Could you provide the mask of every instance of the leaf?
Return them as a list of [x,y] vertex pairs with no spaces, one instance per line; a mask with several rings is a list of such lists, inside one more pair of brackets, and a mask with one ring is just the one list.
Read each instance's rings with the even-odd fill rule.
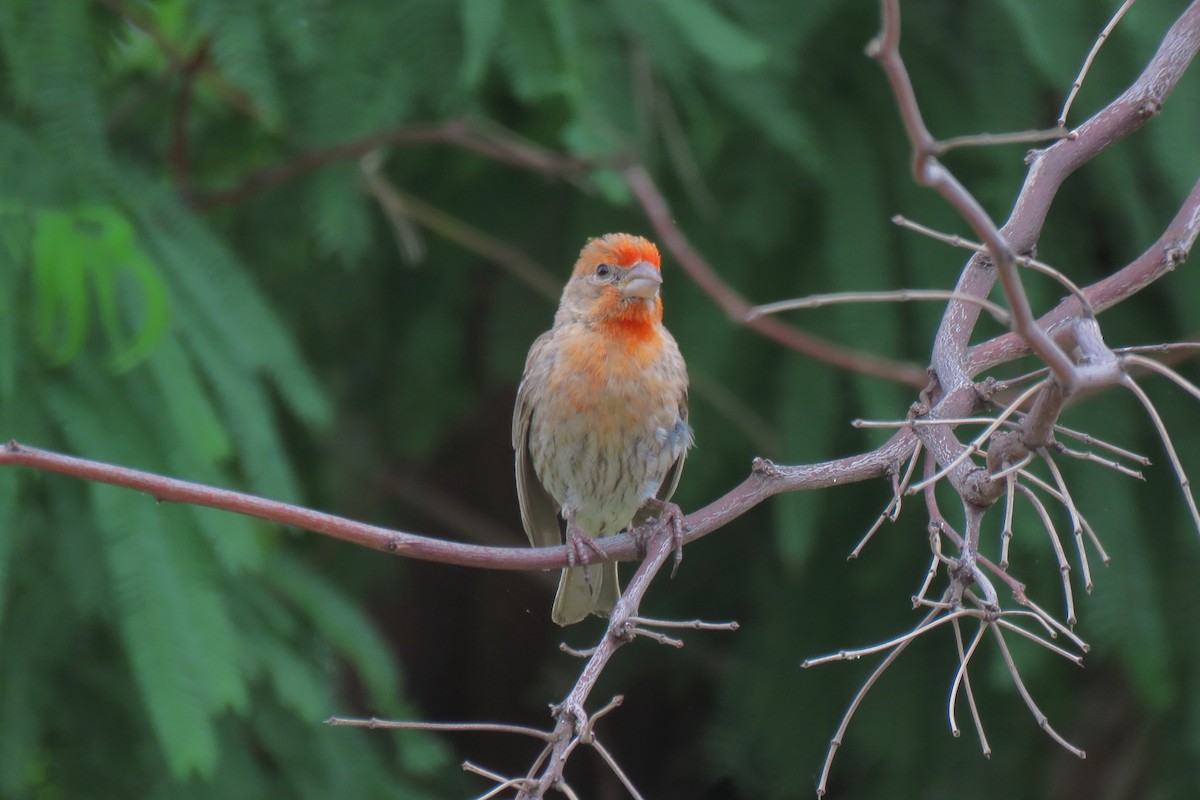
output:
[[[214,584],[210,560],[196,544],[194,533],[179,525],[168,535],[166,525],[187,518],[180,508],[160,509],[136,492],[101,484],[88,484],[92,516],[103,537],[105,566],[111,577],[117,615],[116,622],[150,721],[173,775],[210,774],[217,763],[216,716],[227,708],[244,708],[247,701],[246,687],[237,667],[237,635]],[[67,392],[56,386],[46,394],[48,406],[77,451],[107,454],[124,463],[138,463],[149,445],[133,419],[116,420],[98,416],[98,410],[120,404],[102,384],[93,382],[84,390]]]
[[[113,367],[121,372],[136,366],[152,351],[162,337],[168,321],[165,286],[156,269],[136,244],[134,231],[128,220],[109,206],[84,206],[69,212],[44,209],[36,213],[32,255],[38,344],[60,365],[77,358],[85,341],[90,317],[87,292],[89,283],[95,292],[97,314],[111,346]],[[124,277],[130,277],[142,301],[137,307],[126,296]],[[141,319],[132,337],[126,334],[125,312]]]
[[[137,365],[154,350],[163,336],[169,319],[165,286],[157,270],[137,244],[135,231],[128,220],[111,207],[90,205],[75,212],[75,229],[88,231],[93,239],[88,266],[97,299],[99,317],[113,351],[112,364],[117,371],[125,371]],[[140,296],[141,302],[137,308],[131,308],[133,301],[123,303],[122,279],[130,277]],[[132,316],[140,318],[136,333],[128,338],[124,330],[126,311]]]
[[159,390],[169,429],[177,439],[178,447],[206,462],[215,463],[229,457],[233,451],[233,444],[209,397],[209,391],[203,384],[187,354],[174,336],[168,335],[149,361],[149,370]]
[[467,88],[475,88],[482,82],[497,43],[506,9],[505,0],[462,0],[460,7],[460,17],[465,42],[460,81]]
[[39,346],[57,364],[67,363],[77,356],[84,344],[88,321],[88,309],[86,300],[87,240],[77,235],[72,218],[64,212],[44,210],[37,213],[32,251],[36,338]]
[[763,42],[742,28],[731,22],[714,10],[711,4],[697,0],[657,0],[658,4],[667,11],[679,30],[695,49],[716,66],[730,70],[748,70],[761,66],[766,60],[769,50]]
[[[780,368],[778,414],[785,457],[804,464],[816,458],[815,454],[829,452],[831,443],[840,423],[836,416],[842,404],[837,401],[840,393],[833,368],[787,352],[781,356],[786,361]],[[817,523],[823,508],[829,502],[823,492],[790,492],[778,496],[775,509],[777,520],[775,531],[777,545],[787,565],[793,569],[802,568],[816,541],[819,528]]]
[[399,667],[386,644],[362,612],[344,595],[338,591],[318,573],[290,554],[280,551],[275,554],[265,576],[273,588],[285,596],[311,619],[320,631],[355,668],[376,703],[383,709],[395,708],[397,701],[396,689]]

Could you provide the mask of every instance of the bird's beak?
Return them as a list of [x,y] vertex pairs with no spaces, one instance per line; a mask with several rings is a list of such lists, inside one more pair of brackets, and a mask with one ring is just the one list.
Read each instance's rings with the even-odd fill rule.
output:
[[621,286],[622,297],[631,298],[652,299],[657,294],[662,283],[661,273],[648,262],[640,261],[633,266],[627,274]]

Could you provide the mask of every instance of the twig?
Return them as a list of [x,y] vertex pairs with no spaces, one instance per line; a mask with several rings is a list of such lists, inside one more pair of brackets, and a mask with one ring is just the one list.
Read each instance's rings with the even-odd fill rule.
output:
[[1063,748],[1082,759],[1086,757],[1085,752],[1071,744],[1059,734],[1050,724],[1047,717],[1041,711],[1032,698],[1020,677],[1019,673],[999,627],[993,625],[991,629],[998,643],[1004,660],[1016,687],[1030,712],[1039,726],[1055,741]]
[[885,521],[895,522],[898,518],[901,508],[904,491],[909,483],[922,450],[922,446],[918,443],[909,459],[908,465],[902,478],[898,481],[895,472],[890,475],[893,487],[893,496],[876,520],[855,546],[849,555],[848,560],[856,559],[860,554],[862,550]]
[[[900,17],[899,0],[881,0],[883,21],[881,32],[868,47],[868,54],[877,59],[889,81],[899,109],[900,117],[913,148],[912,171],[915,182],[932,189],[951,205],[985,243],[1009,303],[1013,330],[1047,364],[1058,381],[1069,389],[1073,386],[1074,374],[1072,362],[1059,346],[1037,324],[1023,286],[1016,272],[1012,254],[1017,250],[997,227],[978,201],[935,156],[937,143],[925,124],[905,65],[900,53]],[[933,362],[940,376],[951,346],[960,352],[966,343],[964,336],[969,330],[957,329],[949,336],[947,325],[966,304],[951,302],[938,336]],[[955,292],[982,297],[984,292],[969,290],[961,280]]]
[[927,624],[923,624],[895,638],[870,646],[853,650],[844,650],[829,655],[806,659],[800,664],[803,669],[838,661],[851,661],[896,647],[920,636],[935,628],[964,616],[978,617],[979,613],[971,609],[962,608],[944,616],[940,616]]
[[1067,136],[1068,132],[1061,126],[1048,129],[1009,132],[997,134],[988,132],[946,138],[937,142],[934,149],[935,154],[942,155],[954,149],[965,147],[981,147],[1011,144],[1034,143],[1061,139]]
[[[911,427],[934,426],[989,425],[995,423],[996,417],[951,417],[933,419],[921,418],[898,420],[871,420],[855,419],[850,422],[852,427],[860,429],[890,429]],[[1009,426],[1014,423],[1004,423]]]
[[979,452],[982,444],[988,440],[1022,404],[1047,386],[1047,381],[1040,381],[1029,388],[1010,403],[992,423],[982,432],[952,460],[933,475],[909,487],[908,494],[916,493],[933,484],[951,472],[975,453]]
[[733,323],[741,324],[792,349],[848,371],[871,375],[920,388],[928,382],[926,371],[912,364],[899,363],[867,353],[852,350],[789,326],[779,320],[768,317],[746,320],[751,305],[735,290],[727,284],[695,248],[676,224],[667,201],[645,168],[639,164],[630,164],[622,168],[623,179],[653,227],[660,244],[672,254],[679,265],[700,288],[711,297]]
[[1020,604],[1030,609],[1034,616],[1050,627],[1055,631],[1071,640],[1074,645],[1079,648],[1081,652],[1086,653],[1090,651],[1090,646],[1084,640],[1031,600],[1026,596],[1022,595],[1017,599]]
[[1144,481],[1145,477],[1141,471],[1130,468],[1113,459],[1104,458],[1090,451],[1083,451],[1072,449],[1057,441],[1049,443],[1049,448],[1068,457],[1091,462],[1111,469],[1129,477]]
[[523,778],[508,778],[492,771],[486,769],[469,761],[464,761],[461,766],[464,772],[475,774],[488,779],[497,784],[490,790],[475,798],[475,800],[489,800],[510,789],[521,789],[528,781]]
[[1135,381],[1127,378],[1124,384],[1139,400],[1149,415],[1165,448],[1180,485],[1186,503],[1191,514],[1194,526],[1200,533],[1200,512],[1190,489],[1190,483],[1182,464],[1179,459],[1166,427],[1149,397]]
[[1055,433],[1060,433],[1071,437],[1086,445],[1100,447],[1121,457],[1135,462],[1143,466],[1149,466],[1151,462],[1150,458],[1107,442],[1087,433],[1074,430],[1057,423],[1053,429]]
[[1053,522],[1045,507],[1032,491],[1018,482],[1015,487],[1030,500],[1042,522],[1051,542],[1059,569],[1066,607],[1066,614],[1067,624],[1073,626],[1077,622],[1074,611],[1073,594],[1069,577],[1070,567],[1065,557],[1065,553]]
[[737,631],[740,626],[736,621],[722,622],[707,622],[699,620],[662,620],[636,616],[631,616],[627,619],[630,624],[654,627],[699,630],[722,631]]
[[[550,301],[556,303],[561,292],[561,281],[544,267],[526,254],[503,240],[492,236],[449,214],[397,188],[383,176],[377,159],[371,159],[377,153],[373,151],[363,158],[363,171],[370,191],[393,222],[393,226],[404,231],[404,221],[411,219],[470,252],[501,267],[519,281]],[[400,232],[399,237],[406,240],[406,235]]]
[[[210,507],[295,527],[398,556],[470,567],[511,570],[542,570],[568,566],[566,546],[541,548],[484,546],[454,542],[380,527],[257,496],[34,448],[11,441],[0,446],[0,466],[24,466],[144,492],[160,502],[178,502]],[[811,465],[784,467],[761,460],[746,480],[726,495],[685,517],[685,544],[714,531],[776,493],[827,487],[880,477],[916,443],[904,432],[870,453]],[[640,545],[627,534],[597,540],[595,562],[640,559]]]
[[398,721],[375,718],[349,718],[336,716],[325,719],[324,724],[334,727],[342,726],[377,729],[425,730],[443,732],[484,732],[522,735],[540,739],[544,741],[552,741],[552,736],[549,732],[525,726],[497,723],[446,723],[411,721]]
[[[1047,264],[1031,257],[1017,254],[1012,257],[1016,263],[1034,270],[1050,277],[1062,285],[1079,301],[1086,316],[1095,316],[1095,312],[1083,291],[1062,272]],[[952,246],[971,250],[977,253],[987,252],[985,245],[966,239],[956,234],[946,234],[906,218],[901,215],[894,215],[891,221],[895,224]]]
[[1082,656],[1071,652],[1037,635],[1001,618],[995,623],[1024,637],[1082,667],[1083,661]]
[[957,692],[960,685],[964,687],[968,703],[984,756],[989,758],[991,752],[977,707],[969,676],[968,667],[970,660],[982,638],[985,628],[991,623],[981,622],[968,648],[964,651],[960,624],[956,620],[954,624],[955,637],[959,660],[959,667],[953,680],[948,702],[948,713],[951,730],[955,738],[960,735],[956,719]]
[[1156,360],[1137,355],[1131,354],[1122,358],[1123,363],[1138,365],[1164,376],[1198,400],[1200,400],[1200,388],[1189,381],[1180,373]]
[[1112,31],[1127,11],[1136,0],[1126,0],[1121,6],[1098,36],[1086,57],[1079,73],[1073,82],[1057,121],[1057,125],[1061,128],[1065,127],[1069,110],[1082,85],[1084,78],[1089,70],[1098,52]]
[[932,555],[931,561],[919,590],[912,598],[913,609],[927,603],[926,596],[928,590],[937,574],[939,565],[943,563],[946,558],[941,554],[940,541],[940,532],[936,529],[931,532],[930,536]]
[[747,311],[746,320],[751,321],[765,316],[793,310],[812,309],[836,304],[899,302],[930,300],[943,301],[950,300],[978,304],[990,313],[1001,324],[1007,326],[1011,323],[1009,312],[987,299],[941,290],[899,289],[901,290],[871,292],[867,291],[818,294],[796,299],[779,301],[752,307]]
[[1015,501],[1015,487],[1016,475],[1010,474],[1005,477],[1006,485],[1004,519],[1001,534],[1001,551],[999,565],[1001,569],[1007,569],[1009,565],[1009,553],[1011,540],[1013,536],[1013,521]]
[[1085,591],[1089,594],[1093,591],[1093,584],[1086,552],[1083,543],[1083,535],[1082,516],[1072,498],[1065,481],[1057,465],[1046,449],[1042,448],[1038,452],[1045,460],[1063,500],[1063,504],[1067,511],[1076,545],[1083,575]]
[[[816,791],[817,797],[823,797],[826,792],[828,780],[837,750],[842,743],[852,717],[864,698],[880,677],[914,639],[908,638],[900,641],[872,672],[860,687],[843,716],[835,733],[831,740],[822,769]],[[933,609],[918,623],[917,628],[921,628],[938,614],[939,610]]]
[[645,800],[643,796],[636,788],[626,774],[621,768],[616,760],[609,752],[599,741],[593,740],[590,744],[593,749],[597,752],[612,771],[634,800]]

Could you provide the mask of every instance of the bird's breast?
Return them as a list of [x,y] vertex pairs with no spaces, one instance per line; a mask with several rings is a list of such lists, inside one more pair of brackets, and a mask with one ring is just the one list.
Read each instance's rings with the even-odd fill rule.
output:
[[680,414],[687,383],[683,362],[672,339],[660,327],[661,335],[633,342],[617,341],[580,326],[559,331],[551,364],[534,407],[530,433],[531,456],[540,481],[560,505],[575,507],[583,518],[594,519],[594,535],[614,533],[624,527],[642,504],[656,493],[671,464],[687,449],[679,431],[690,432]]

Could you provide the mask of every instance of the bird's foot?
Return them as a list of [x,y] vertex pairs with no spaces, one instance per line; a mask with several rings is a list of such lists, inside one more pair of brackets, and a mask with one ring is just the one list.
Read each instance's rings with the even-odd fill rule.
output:
[[566,532],[566,537],[568,564],[572,567],[579,565],[583,567],[585,582],[591,583],[589,564],[590,559],[589,552],[598,557],[602,557],[603,553],[593,538],[587,535],[577,525],[569,525]]
[[658,509],[660,514],[656,520],[651,520],[630,532],[637,542],[639,549],[644,555],[650,540],[657,533],[669,528],[671,533],[671,539],[674,550],[674,561],[671,577],[674,578],[683,557],[683,537],[687,527],[684,514],[678,504],[653,498],[646,503],[647,507]]

